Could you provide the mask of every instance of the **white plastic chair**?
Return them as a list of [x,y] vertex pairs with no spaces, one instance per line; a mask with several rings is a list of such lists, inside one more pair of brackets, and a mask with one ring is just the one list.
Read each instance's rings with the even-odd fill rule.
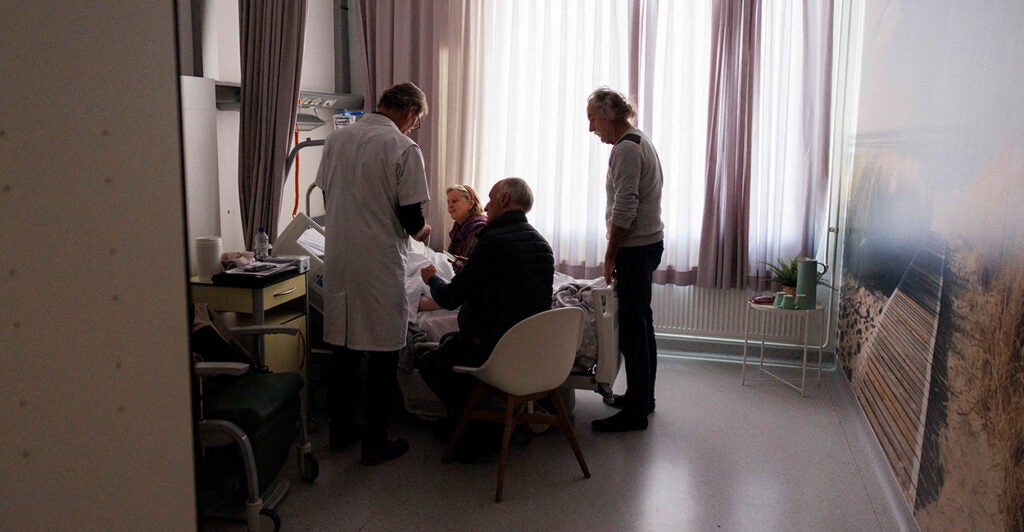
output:
[[[558,425],[569,442],[585,477],[591,476],[568,416],[557,390],[570,374],[576,352],[582,340],[584,312],[581,308],[567,307],[545,311],[525,319],[508,330],[499,341],[486,362],[480,367],[454,366],[454,371],[470,374],[477,378],[477,382],[446,450],[443,461],[448,462],[470,419],[477,419],[504,423],[504,427],[495,500],[501,502],[510,438],[516,425],[522,423]],[[507,402],[504,412],[476,408],[484,392],[488,388],[495,390]],[[527,403],[547,397],[555,409],[555,415],[528,412],[525,408]]]

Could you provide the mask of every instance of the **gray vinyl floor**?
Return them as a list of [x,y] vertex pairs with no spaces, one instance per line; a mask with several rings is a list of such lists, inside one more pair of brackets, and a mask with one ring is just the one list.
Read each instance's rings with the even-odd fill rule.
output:
[[[320,476],[311,484],[300,482],[294,459],[287,464],[281,476],[292,481],[291,491],[277,508],[284,530],[640,530],[834,531],[911,530],[917,529],[844,376],[836,372],[826,372],[821,386],[810,386],[806,396],[772,381],[741,386],[741,364],[690,357],[659,357],[657,408],[646,431],[616,434],[592,433],[589,422],[616,412],[592,392],[576,391],[575,429],[593,478],[584,479],[567,442],[556,429],[512,446],[503,503],[493,502],[498,458],[480,464],[441,464],[442,448],[423,421],[405,414],[396,417],[392,436],[407,438],[412,446],[407,456],[376,467],[360,466],[358,444],[338,454],[328,451],[325,429],[310,435],[320,464]],[[242,523],[201,519],[202,530],[242,530]],[[785,370],[787,375],[798,376],[798,370]],[[617,392],[626,380],[620,375]]]

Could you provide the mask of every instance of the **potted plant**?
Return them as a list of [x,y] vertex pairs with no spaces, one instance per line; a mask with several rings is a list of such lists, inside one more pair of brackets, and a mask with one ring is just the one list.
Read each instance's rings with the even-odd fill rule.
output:
[[[798,276],[798,264],[801,259],[798,255],[789,260],[778,259],[776,263],[762,262],[773,275],[773,279],[781,284],[784,293],[795,296]],[[816,281],[818,285],[822,285],[828,288],[832,288],[828,282],[823,280],[823,276],[827,272],[823,271],[818,273]]]
[[776,263],[763,262],[767,269],[772,273],[773,279],[782,285],[782,291],[790,295],[795,295],[797,282],[797,269],[798,257],[794,257],[790,260],[778,259]]

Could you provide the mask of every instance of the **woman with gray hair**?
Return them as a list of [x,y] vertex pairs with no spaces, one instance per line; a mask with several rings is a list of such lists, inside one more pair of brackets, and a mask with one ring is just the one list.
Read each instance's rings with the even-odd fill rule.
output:
[[[453,185],[446,188],[447,202],[447,210],[454,223],[449,235],[450,240],[446,251],[454,258],[449,258],[454,272],[458,273],[466,262],[471,251],[477,242],[477,234],[486,226],[487,218],[484,214],[483,205],[474,189],[469,185]],[[421,295],[417,308],[420,311],[436,310],[441,308],[432,298],[426,295]]]

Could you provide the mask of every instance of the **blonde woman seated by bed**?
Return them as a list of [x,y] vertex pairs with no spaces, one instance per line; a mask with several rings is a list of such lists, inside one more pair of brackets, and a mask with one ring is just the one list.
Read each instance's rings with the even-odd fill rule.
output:
[[[483,206],[473,188],[468,185],[455,185],[446,188],[447,200],[447,210],[454,224],[449,234],[450,240],[447,252],[455,257],[452,267],[456,273],[461,269],[477,240],[476,235],[486,224],[487,220],[483,210]],[[424,296],[420,298],[419,310],[435,310],[440,308],[432,298]]]

